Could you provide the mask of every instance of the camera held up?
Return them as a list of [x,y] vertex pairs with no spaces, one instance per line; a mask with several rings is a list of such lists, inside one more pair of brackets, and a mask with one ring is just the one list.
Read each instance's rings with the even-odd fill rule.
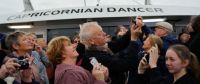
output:
[[27,59],[22,56],[18,58],[17,58],[16,62],[20,65],[19,69],[22,70],[30,68],[29,67],[29,63]]

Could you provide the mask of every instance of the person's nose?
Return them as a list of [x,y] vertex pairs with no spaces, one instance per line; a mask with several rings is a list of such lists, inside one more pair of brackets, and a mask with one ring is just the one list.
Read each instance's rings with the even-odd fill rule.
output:
[[104,31],[103,34],[103,36],[107,37],[107,35]]
[[165,62],[168,67],[170,64],[170,62],[167,58]]

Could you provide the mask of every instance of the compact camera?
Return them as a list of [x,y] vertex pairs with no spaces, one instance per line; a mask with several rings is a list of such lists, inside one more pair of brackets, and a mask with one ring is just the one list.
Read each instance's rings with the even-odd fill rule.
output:
[[28,59],[27,61],[24,57],[21,57],[17,58],[16,62],[20,65],[19,69],[21,70],[28,69],[29,68],[29,64]]

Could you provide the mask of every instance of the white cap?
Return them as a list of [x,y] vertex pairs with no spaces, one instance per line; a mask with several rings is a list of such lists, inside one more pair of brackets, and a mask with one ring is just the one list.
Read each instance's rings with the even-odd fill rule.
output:
[[173,27],[170,23],[166,22],[159,22],[155,24],[157,25],[155,26],[160,26],[167,30],[167,31],[171,33],[173,31]]

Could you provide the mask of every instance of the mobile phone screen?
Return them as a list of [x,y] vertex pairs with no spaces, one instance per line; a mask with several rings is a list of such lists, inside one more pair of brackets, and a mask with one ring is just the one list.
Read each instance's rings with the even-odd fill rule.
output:
[[93,66],[98,64],[98,62],[96,58],[94,57],[89,58],[91,59],[90,62]]

